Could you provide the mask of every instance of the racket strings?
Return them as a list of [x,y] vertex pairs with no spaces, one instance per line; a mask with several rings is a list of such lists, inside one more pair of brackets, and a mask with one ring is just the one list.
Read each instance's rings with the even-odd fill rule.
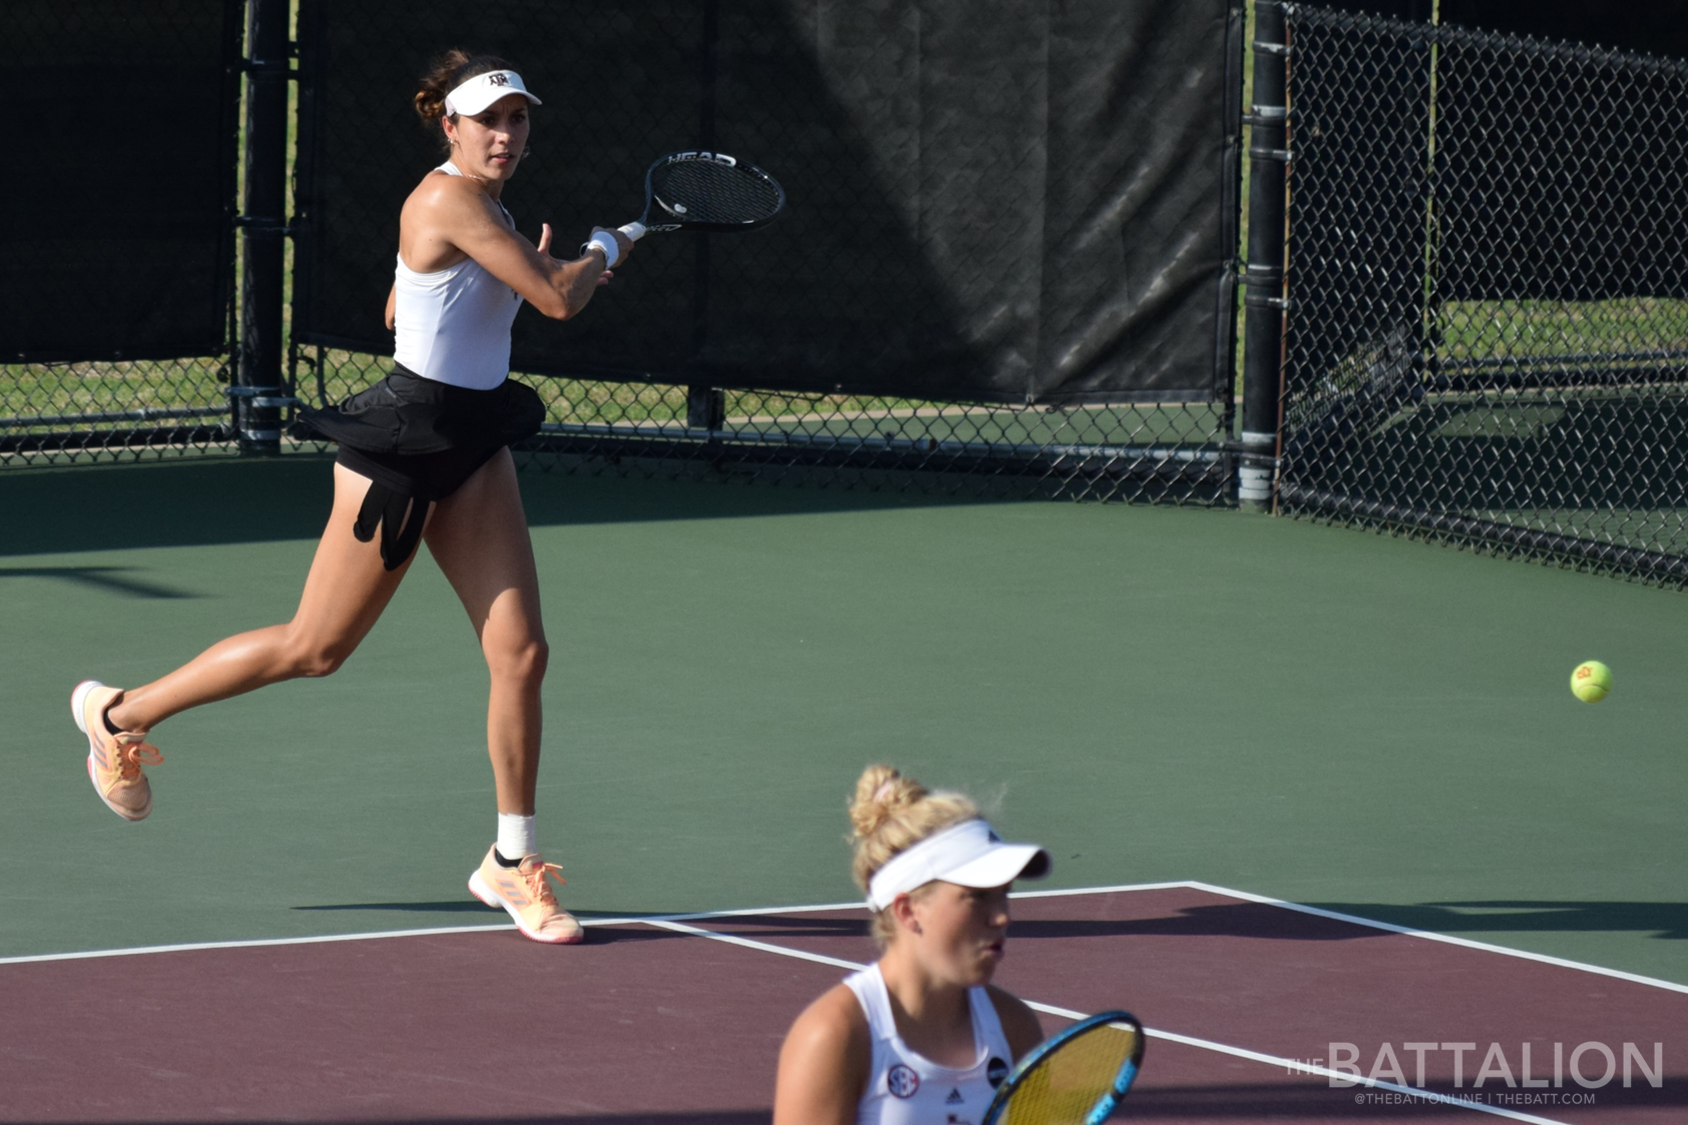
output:
[[1050,1054],[1038,1068],[1025,1076],[1010,1096],[998,1121],[1006,1125],[1084,1125],[1105,1097],[1112,1093],[1123,1066],[1134,1057],[1140,1032],[1106,1023],[1081,1035]]
[[660,205],[678,218],[699,223],[749,223],[769,218],[779,210],[782,203],[779,188],[760,175],[737,167],[705,160],[698,160],[674,164],[665,169],[659,182],[652,182],[653,194]]

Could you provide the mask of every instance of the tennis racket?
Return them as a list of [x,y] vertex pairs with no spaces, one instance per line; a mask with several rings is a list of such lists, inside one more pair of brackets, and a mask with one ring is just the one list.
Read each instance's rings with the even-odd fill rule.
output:
[[618,229],[635,242],[649,232],[688,230],[711,232],[732,232],[754,229],[772,221],[785,208],[785,191],[772,176],[756,167],[725,154],[703,151],[686,151],[663,156],[648,168],[645,180],[646,206],[641,218]]
[[1144,1049],[1144,1032],[1134,1017],[1125,1011],[1109,1011],[1089,1017],[1053,1036],[1021,1061],[997,1091],[984,1116],[982,1125],[1098,1125],[1110,1115],[1137,1077]]

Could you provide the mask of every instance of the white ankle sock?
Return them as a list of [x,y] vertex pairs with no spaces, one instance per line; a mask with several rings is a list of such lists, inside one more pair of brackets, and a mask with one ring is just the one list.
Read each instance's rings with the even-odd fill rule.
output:
[[507,860],[518,860],[538,852],[535,819],[532,815],[498,813],[496,850]]

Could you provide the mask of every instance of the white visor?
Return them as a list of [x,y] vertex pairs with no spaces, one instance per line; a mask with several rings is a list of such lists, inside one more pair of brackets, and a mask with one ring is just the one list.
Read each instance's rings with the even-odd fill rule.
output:
[[486,73],[467,80],[447,94],[444,104],[447,113],[452,115],[465,114],[472,116],[479,114],[505,96],[518,93],[535,105],[542,104],[538,98],[528,92],[520,75],[513,70],[499,70]]
[[1005,844],[986,821],[973,818],[928,837],[892,857],[870,880],[867,904],[875,912],[885,909],[896,897],[937,879],[971,888],[990,888],[1005,885],[1020,877],[1035,879],[1047,876],[1051,866],[1050,855],[1035,844]]

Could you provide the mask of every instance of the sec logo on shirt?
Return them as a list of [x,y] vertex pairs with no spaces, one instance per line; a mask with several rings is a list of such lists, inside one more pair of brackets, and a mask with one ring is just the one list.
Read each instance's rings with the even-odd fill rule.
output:
[[887,1085],[889,1093],[900,1099],[908,1099],[916,1094],[920,1085],[919,1075],[911,1068],[901,1063],[890,1068],[887,1074]]

